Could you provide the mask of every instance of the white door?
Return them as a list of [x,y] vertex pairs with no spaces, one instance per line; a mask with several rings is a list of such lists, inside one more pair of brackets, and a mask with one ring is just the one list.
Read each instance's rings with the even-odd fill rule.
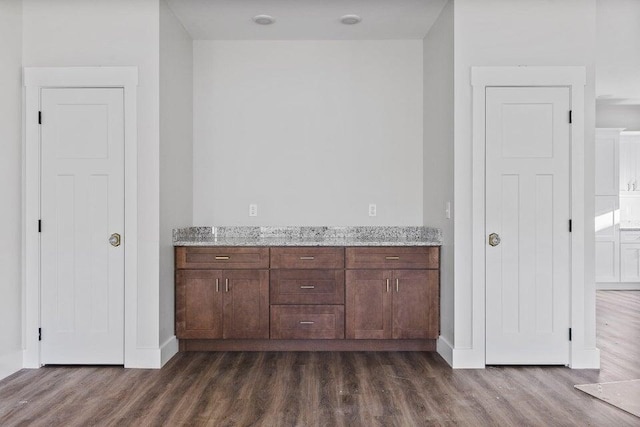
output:
[[[569,364],[570,258],[570,126],[569,122],[570,98],[569,88],[561,87],[491,87],[486,92],[486,364]],[[490,238],[489,233],[494,233],[500,240]]]
[[117,245],[115,233],[122,234],[124,230],[124,117],[123,90],[118,88],[54,88],[41,91],[41,296],[41,364],[124,364],[124,245]]

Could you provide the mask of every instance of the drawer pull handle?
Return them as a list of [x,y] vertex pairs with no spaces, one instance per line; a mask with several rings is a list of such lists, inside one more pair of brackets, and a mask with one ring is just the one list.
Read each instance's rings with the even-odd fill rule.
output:
[[300,260],[313,260],[315,259],[314,256],[302,256],[301,255]]
[[315,323],[316,322],[310,321],[301,321],[298,323],[305,325],[311,325]]
[[300,289],[315,289],[315,286],[313,285],[302,285],[301,284]]
[[231,258],[228,256],[215,256],[215,260],[228,260]]
[[388,260],[398,260],[401,258],[398,256],[386,256],[385,259]]

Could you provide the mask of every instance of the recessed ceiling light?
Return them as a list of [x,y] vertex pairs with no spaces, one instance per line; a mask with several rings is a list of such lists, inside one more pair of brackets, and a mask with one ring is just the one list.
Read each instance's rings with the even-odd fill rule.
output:
[[360,16],[353,14],[348,14],[341,17],[340,20],[343,24],[348,25],[353,25],[358,23],[362,21],[362,19]]
[[269,15],[260,14],[262,15],[257,15],[252,18],[255,23],[262,25],[269,25],[274,23],[275,22],[275,18]]

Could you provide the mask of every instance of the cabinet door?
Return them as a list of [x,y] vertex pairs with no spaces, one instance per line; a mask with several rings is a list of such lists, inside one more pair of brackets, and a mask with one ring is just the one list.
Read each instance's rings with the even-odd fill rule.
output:
[[619,208],[620,206],[619,197],[617,196],[595,196],[595,262],[596,282],[618,282],[620,277],[620,233],[619,229],[622,216]]
[[640,244],[636,243],[623,243],[620,245],[621,251],[621,268],[620,270],[621,282],[640,282]]
[[635,162],[633,158],[634,154],[634,147],[632,143],[621,142],[619,146],[620,154],[620,191],[622,192],[631,191],[633,179],[633,175],[635,174]]
[[269,270],[225,270],[223,273],[224,283],[224,339],[269,339]]
[[176,274],[176,299],[175,303],[176,315],[176,338],[195,339],[217,339],[223,337],[223,295],[220,286],[221,271],[211,270],[179,270]]
[[347,270],[346,275],[346,301],[345,305],[346,321],[346,339],[391,339],[391,272],[384,270]]
[[619,145],[619,140],[620,130],[597,129],[595,143],[595,195],[604,195],[617,196],[620,188],[619,165],[620,160]]
[[437,339],[439,334],[439,272],[435,270],[395,270],[393,276],[392,284],[393,290],[392,317],[393,322],[392,335],[393,339]]

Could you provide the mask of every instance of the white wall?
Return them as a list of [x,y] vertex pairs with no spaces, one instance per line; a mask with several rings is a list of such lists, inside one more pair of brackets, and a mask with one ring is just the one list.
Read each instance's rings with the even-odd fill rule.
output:
[[453,188],[454,100],[454,5],[453,0],[447,3],[437,20],[423,41],[424,79],[424,114],[423,118],[424,140],[423,166],[424,184],[424,225],[442,228],[443,234],[443,244],[441,248],[441,289],[440,294],[441,302],[441,335],[451,346],[454,341],[453,296],[454,292],[453,259],[453,220],[445,218],[445,210],[447,202],[451,203],[451,211],[453,215]]
[[159,132],[159,9],[158,0],[23,0],[23,66],[135,66],[139,67],[138,108],[138,244],[137,325],[127,325],[135,328],[137,339],[137,353],[141,359],[132,363],[140,365],[159,364],[159,329],[158,325],[159,307]]
[[[397,41],[194,41],[194,224],[208,225],[419,225],[423,222],[422,153],[422,40]],[[247,211],[250,203],[258,203],[258,216],[250,218]],[[378,217],[368,217],[368,203],[377,203]]]
[[596,47],[597,95],[604,95],[620,99],[634,99],[636,104],[640,104],[640,0],[597,0],[597,34]]
[[193,213],[193,57],[192,40],[165,2],[161,0],[160,5],[160,201],[160,308],[159,314],[160,328],[160,346],[165,348],[166,356],[173,355],[169,348],[174,344],[174,266],[172,238],[172,229],[191,225]]
[[0,95],[0,164],[0,222],[3,226],[0,254],[0,326],[0,379],[5,377],[22,368],[22,304],[21,263],[22,233],[21,235],[22,213],[21,183],[22,179],[22,107],[21,73],[22,7],[20,0],[0,1]]
[[[629,131],[640,131],[640,105],[611,105],[599,102],[596,106],[596,127],[601,128],[624,128]],[[638,75],[638,80],[640,80],[640,72]]]
[[[470,82],[470,66],[556,65],[561,66],[578,65],[587,67],[585,134],[585,218],[594,218],[594,185],[592,175],[594,168],[595,86],[595,0],[572,0],[554,1],[522,0],[515,2],[511,0],[455,0],[454,8],[455,20],[455,143],[454,153],[455,225],[455,347],[463,354],[466,348],[471,354],[477,346],[472,337],[472,280],[471,276],[472,244],[472,88]],[[586,317],[585,346],[595,346],[594,224],[588,220],[585,226],[585,307]]]

